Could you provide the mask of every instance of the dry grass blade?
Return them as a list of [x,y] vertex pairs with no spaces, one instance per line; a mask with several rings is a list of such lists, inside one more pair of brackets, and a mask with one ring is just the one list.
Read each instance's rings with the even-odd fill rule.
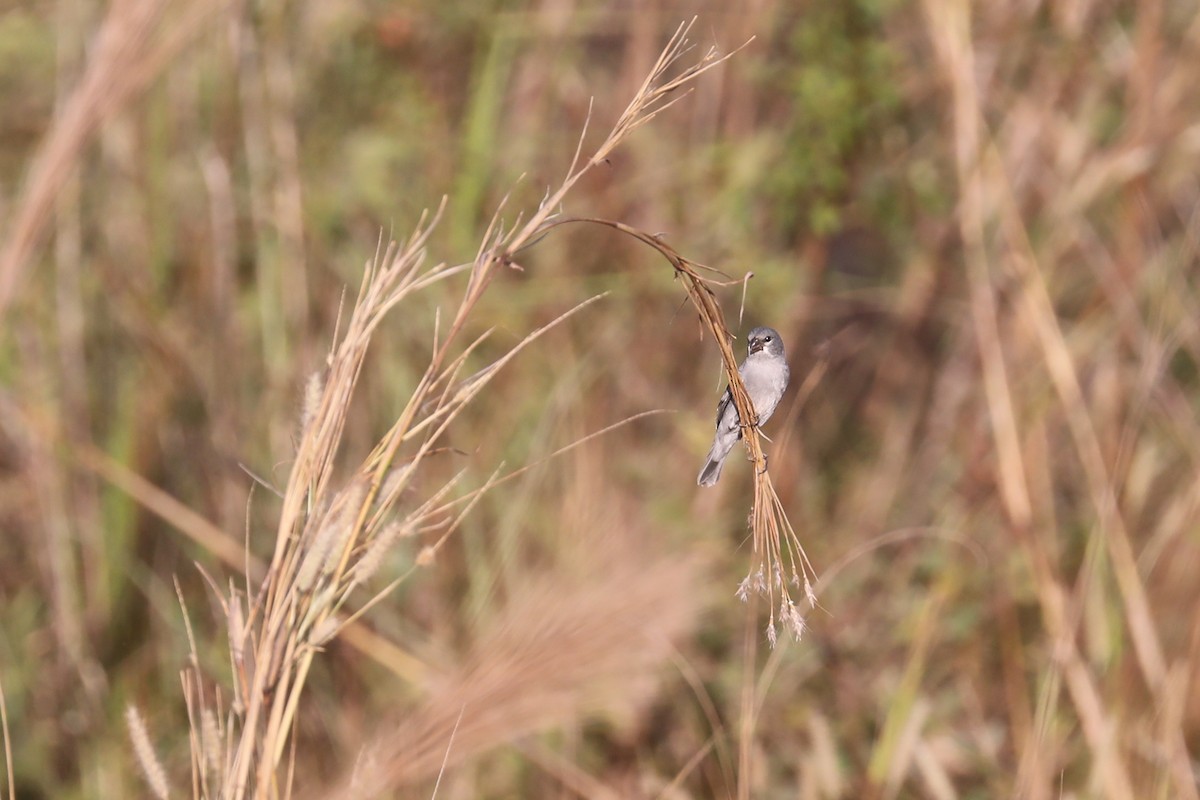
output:
[[13,758],[8,719],[7,703],[4,692],[2,679],[0,681],[0,733],[3,737],[3,742],[5,758],[6,775],[9,795],[10,800],[16,800],[15,779],[13,768]]
[[431,800],[434,800],[440,787],[454,742],[454,736],[457,732],[463,714],[465,710],[465,706],[460,711],[453,728],[446,746],[446,751],[431,794]]

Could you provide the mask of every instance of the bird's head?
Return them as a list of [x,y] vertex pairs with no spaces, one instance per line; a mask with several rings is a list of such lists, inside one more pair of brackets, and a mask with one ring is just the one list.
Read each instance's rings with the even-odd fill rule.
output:
[[748,355],[752,356],[759,352],[764,352],[773,356],[783,356],[784,352],[783,343],[777,331],[768,327],[757,327],[750,332],[748,338]]

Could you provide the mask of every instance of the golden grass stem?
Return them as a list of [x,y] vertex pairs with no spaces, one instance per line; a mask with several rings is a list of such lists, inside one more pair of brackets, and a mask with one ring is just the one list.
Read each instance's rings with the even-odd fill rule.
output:
[[756,727],[755,680],[757,673],[757,653],[758,593],[752,593],[745,601],[742,649],[742,674],[738,728],[738,763],[737,792],[738,800],[750,800],[753,788],[754,764],[754,743]]
[[14,765],[8,717],[7,703],[3,687],[2,673],[0,676],[0,733],[3,737],[3,743],[8,791],[9,800],[16,800]]

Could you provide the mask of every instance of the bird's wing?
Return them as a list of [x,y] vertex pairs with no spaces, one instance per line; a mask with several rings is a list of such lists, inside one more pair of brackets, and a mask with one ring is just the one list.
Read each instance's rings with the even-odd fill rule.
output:
[[732,397],[731,388],[727,387],[725,392],[719,401],[717,406],[716,423],[716,428],[720,428],[721,421],[726,411],[733,402]]

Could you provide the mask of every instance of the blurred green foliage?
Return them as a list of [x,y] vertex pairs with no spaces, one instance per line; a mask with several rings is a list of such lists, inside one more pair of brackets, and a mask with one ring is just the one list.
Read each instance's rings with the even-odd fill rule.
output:
[[[859,192],[862,178],[878,167],[881,136],[902,121],[901,87],[896,84],[898,59],[894,44],[887,39],[884,24],[897,3],[892,0],[851,0],[835,3],[811,3],[793,7],[781,4],[777,40],[770,43],[768,58],[759,65],[765,90],[781,104],[767,111],[779,149],[764,175],[764,191],[774,206],[773,228],[783,241],[795,244],[807,236],[832,234],[844,224],[846,206],[864,200]],[[886,213],[887,198],[900,189],[888,186],[879,198],[864,198]],[[891,219],[869,220],[887,227]]]

